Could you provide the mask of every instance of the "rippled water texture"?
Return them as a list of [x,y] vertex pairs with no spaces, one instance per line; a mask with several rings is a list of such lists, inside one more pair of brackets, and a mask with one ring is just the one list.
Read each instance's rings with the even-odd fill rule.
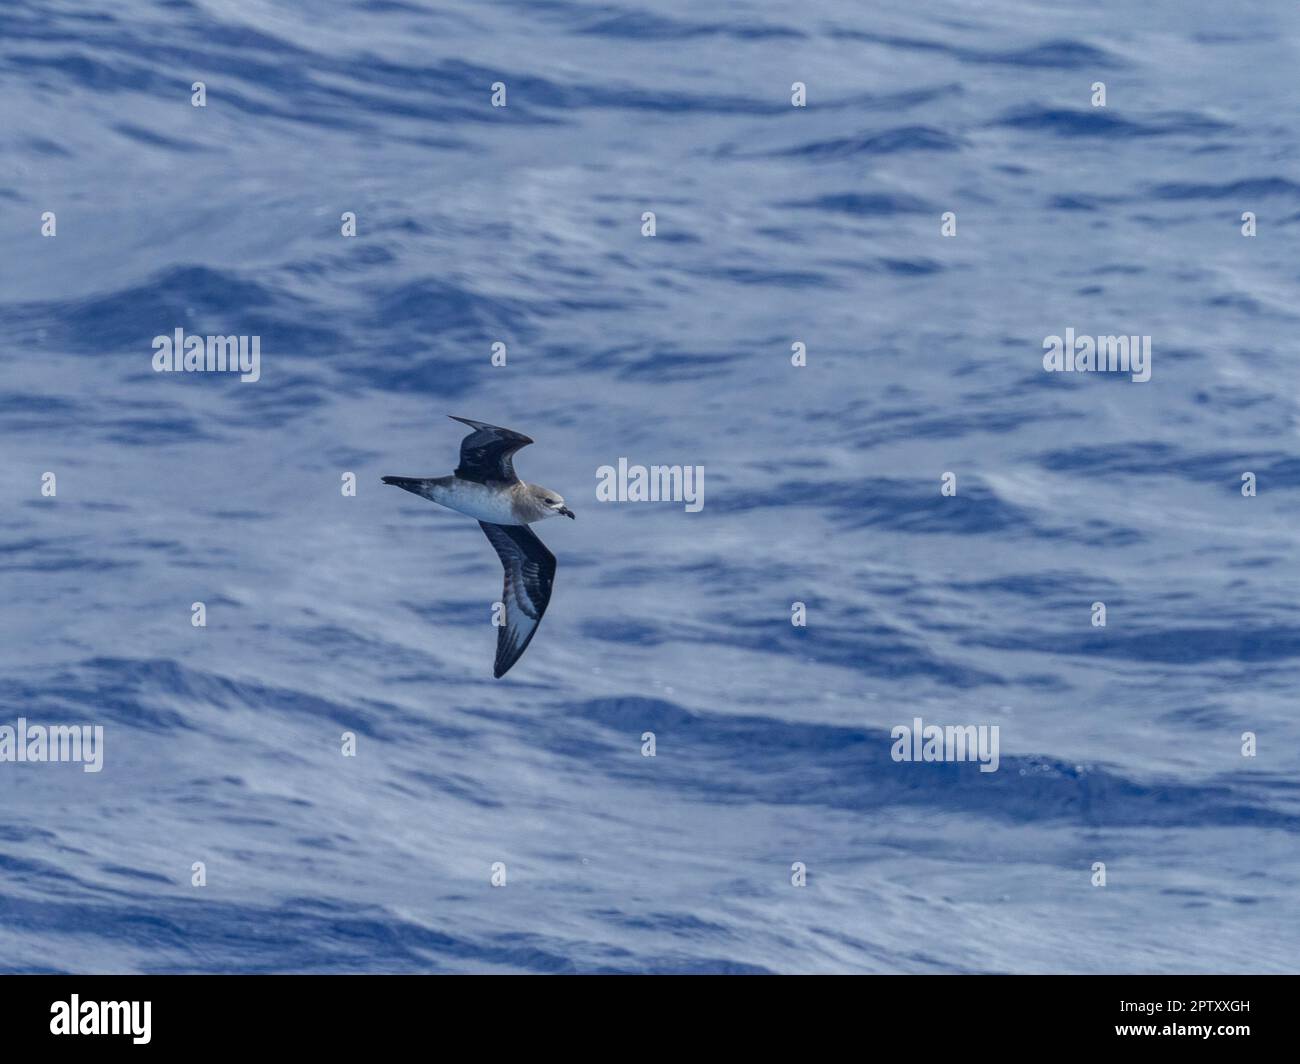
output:
[[[763,3],[188,2],[7,0],[0,12],[0,721],[103,725],[105,767],[0,763],[0,969],[11,971],[1295,971],[1299,954],[1300,796],[1296,242],[1300,235],[1296,10],[1287,4]],[[462,433],[447,413],[510,426],[539,441],[516,459],[521,475],[561,491],[578,516],[540,529],[560,563],[551,610],[522,662],[501,682],[490,678],[501,567],[474,522],[380,484],[380,476],[448,473]],[[261,336],[261,380],[153,372],[151,340],[174,332]],[[1152,379],[1043,372],[1043,340],[1066,331],[1152,336]],[[1000,727],[1000,768],[894,762],[889,729],[914,720]],[[704,465],[706,505],[597,502],[595,469],[618,461]]]

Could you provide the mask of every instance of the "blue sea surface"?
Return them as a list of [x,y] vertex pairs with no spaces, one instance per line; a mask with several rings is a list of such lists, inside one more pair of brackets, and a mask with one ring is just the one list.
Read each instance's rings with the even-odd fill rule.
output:
[[[104,767],[0,762],[0,972],[1279,972],[1300,970],[1300,305],[1300,9],[1269,3],[691,2],[228,0],[6,0],[0,11],[0,721],[103,726]],[[519,665],[491,679],[502,568],[475,522],[379,482],[451,471],[463,432],[448,413],[511,427],[538,441],[515,459],[521,476],[561,491],[578,517],[538,527],[560,563],[549,613]],[[1044,372],[1043,341],[1066,332],[1152,336],[1152,377]],[[706,505],[596,501],[597,468],[619,461],[704,466]],[[259,335],[262,379],[153,371],[154,336]],[[894,761],[891,728],[914,722],[999,727],[1000,767]]]

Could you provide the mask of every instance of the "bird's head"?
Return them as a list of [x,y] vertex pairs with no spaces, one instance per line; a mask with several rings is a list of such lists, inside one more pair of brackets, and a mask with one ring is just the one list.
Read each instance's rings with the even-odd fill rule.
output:
[[575,514],[565,505],[563,497],[558,493],[539,486],[534,486],[534,496],[542,511],[542,518],[560,515],[575,519]]

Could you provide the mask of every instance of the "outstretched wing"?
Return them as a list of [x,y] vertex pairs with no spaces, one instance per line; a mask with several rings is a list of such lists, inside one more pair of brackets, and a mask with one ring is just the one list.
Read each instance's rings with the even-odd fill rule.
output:
[[459,478],[486,484],[516,482],[518,478],[513,468],[512,457],[515,452],[534,441],[521,433],[453,415],[452,418],[476,430],[462,440],[460,451],[460,463],[453,473]]
[[551,594],[556,565],[556,558],[526,525],[502,525],[479,521],[480,525],[499,556],[504,568],[504,601],[507,624],[499,629],[494,672],[495,679],[503,676],[522,655],[534,635],[547,607]]

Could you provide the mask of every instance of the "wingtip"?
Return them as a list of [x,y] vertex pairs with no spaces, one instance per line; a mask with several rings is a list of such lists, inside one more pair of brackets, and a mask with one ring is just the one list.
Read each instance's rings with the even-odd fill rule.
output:
[[515,430],[455,415],[446,415],[451,419],[463,424],[477,431],[485,431],[504,434],[509,438],[514,438],[523,445],[531,444],[535,442],[532,438]]

